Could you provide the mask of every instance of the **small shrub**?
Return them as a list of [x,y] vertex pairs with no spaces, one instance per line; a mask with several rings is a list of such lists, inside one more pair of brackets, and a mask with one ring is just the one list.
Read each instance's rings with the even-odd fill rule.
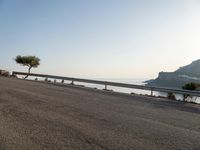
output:
[[[200,88],[200,85],[196,83],[190,82],[192,83],[188,83],[183,86],[182,89],[187,90],[197,90],[198,88],[199,86]],[[185,100],[190,96],[192,99],[192,96],[191,96],[187,94],[183,94],[183,101],[187,101]]]
[[17,78],[17,76],[12,74],[10,77],[13,78]]
[[175,93],[171,93],[171,92],[167,94],[167,98],[172,100],[176,100],[176,98],[174,94]]
[[60,82],[63,84],[64,83],[64,79]]
[[192,83],[189,83],[185,84],[182,88],[186,90],[197,90],[197,89],[199,86],[199,84],[191,82]]

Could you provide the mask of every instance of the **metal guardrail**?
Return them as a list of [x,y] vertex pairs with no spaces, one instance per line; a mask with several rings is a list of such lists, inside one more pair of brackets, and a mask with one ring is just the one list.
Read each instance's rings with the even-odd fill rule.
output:
[[72,81],[72,83],[73,85],[75,81],[78,82],[88,83],[104,85],[106,90],[107,88],[107,86],[113,86],[118,87],[129,88],[134,89],[147,90],[151,91],[151,96],[153,96],[153,92],[155,91],[160,92],[172,93],[179,94],[183,94],[187,95],[200,97],[200,91],[192,91],[188,90],[174,89],[168,88],[154,87],[139,85],[129,84],[123,83],[119,83],[106,81],[102,81],[86,79],[77,78],[67,77],[58,76],[42,74],[29,73],[21,72],[14,72],[11,74],[16,75],[27,75],[35,77],[43,77],[49,79],[47,78],[54,79],[58,79],[62,80],[62,83],[64,83],[64,80]]

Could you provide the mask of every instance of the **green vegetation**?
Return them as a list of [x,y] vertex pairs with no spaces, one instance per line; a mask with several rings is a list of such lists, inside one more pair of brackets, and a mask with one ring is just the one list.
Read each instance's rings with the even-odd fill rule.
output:
[[[31,67],[32,68],[37,68],[40,64],[40,59],[38,57],[34,56],[22,56],[18,55],[15,59],[16,63],[20,64],[24,66],[27,66],[28,68],[28,73],[30,74]],[[29,75],[28,75],[24,78],[26,79]]]
[[167,98],[172,100],[176,100],[175,94],[173,93],[168,93],[167,96]]
[[[188,83],[183,86],[182,89],[187,90],[197,90],[200,86],[200,84],[195,83],[191,82],[192,83]],[[183,95],[183,100],[185,101],[189,96],[192,97],[190,95],[186,94]]]
[[197,90],[198,87],[200,87],[200,85],[196,83],[191,83],[193,82],[185,84],[182,88],[186,90]]

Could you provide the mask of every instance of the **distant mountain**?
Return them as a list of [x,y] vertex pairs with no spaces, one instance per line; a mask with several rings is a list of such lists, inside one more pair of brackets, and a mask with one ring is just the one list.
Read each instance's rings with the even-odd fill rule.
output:
[[200,78],[200,59],[198,60],[197,60],[188,65],[181,67],[177,70],[175,72],[176,74],[185,75],[192,77],[195,77]]
[[148,83],[145,85],[150,86],[166,87],[175,88],[180,88],[187,83],[191,82],[200,83],[200,59],[198,60],[197,60],[188,65],[181,67],[177,70],[173,72],[160,72],[158,78],[156,78],[155,80],[151,80],[145,82]]

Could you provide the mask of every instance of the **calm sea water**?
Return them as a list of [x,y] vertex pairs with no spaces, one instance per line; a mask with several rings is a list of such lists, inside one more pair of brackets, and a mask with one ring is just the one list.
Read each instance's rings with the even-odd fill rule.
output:
[[[149,95],[152,93],[148,90],[132,89],[128,88],[124,88],[112,86],[107,86],[108,91],[109,90],[112,90],[116,92],[119,92],[131,94],[132,93],[145,95]],[[134,84],[139,85],[144,85],[144,81],[149,80],[147,79],[101,79],[97,79],[97,78],[93,80],[108,81],[122,83]],[[80,85],[84,85],[86,87],[101,89],[103,89],[106,87],[103,85],[94,84],[78,82],[74,82],[74,84]],[[166,97],[167,95],[167,93],[163,92],[153,92],[153,95],[156,96],[161,96]],[[194,97],[190,98],[188,98],[188,102],[189,101],[195,102],[200,104],[200,98]],[[181,100],[183,99],[183,95],[179,94],[175,94],[177,100]],[[70,81],[66,81],[64,82],[68,84],[72,82]],[[44,78],[38,78],[38,80],[44,80]],[[61,80],[56,80],[56,82],[61,82]],[[28,78],[31,79],[35,79],[33,78]],[[51,80],[52,82],[55,80]]]

